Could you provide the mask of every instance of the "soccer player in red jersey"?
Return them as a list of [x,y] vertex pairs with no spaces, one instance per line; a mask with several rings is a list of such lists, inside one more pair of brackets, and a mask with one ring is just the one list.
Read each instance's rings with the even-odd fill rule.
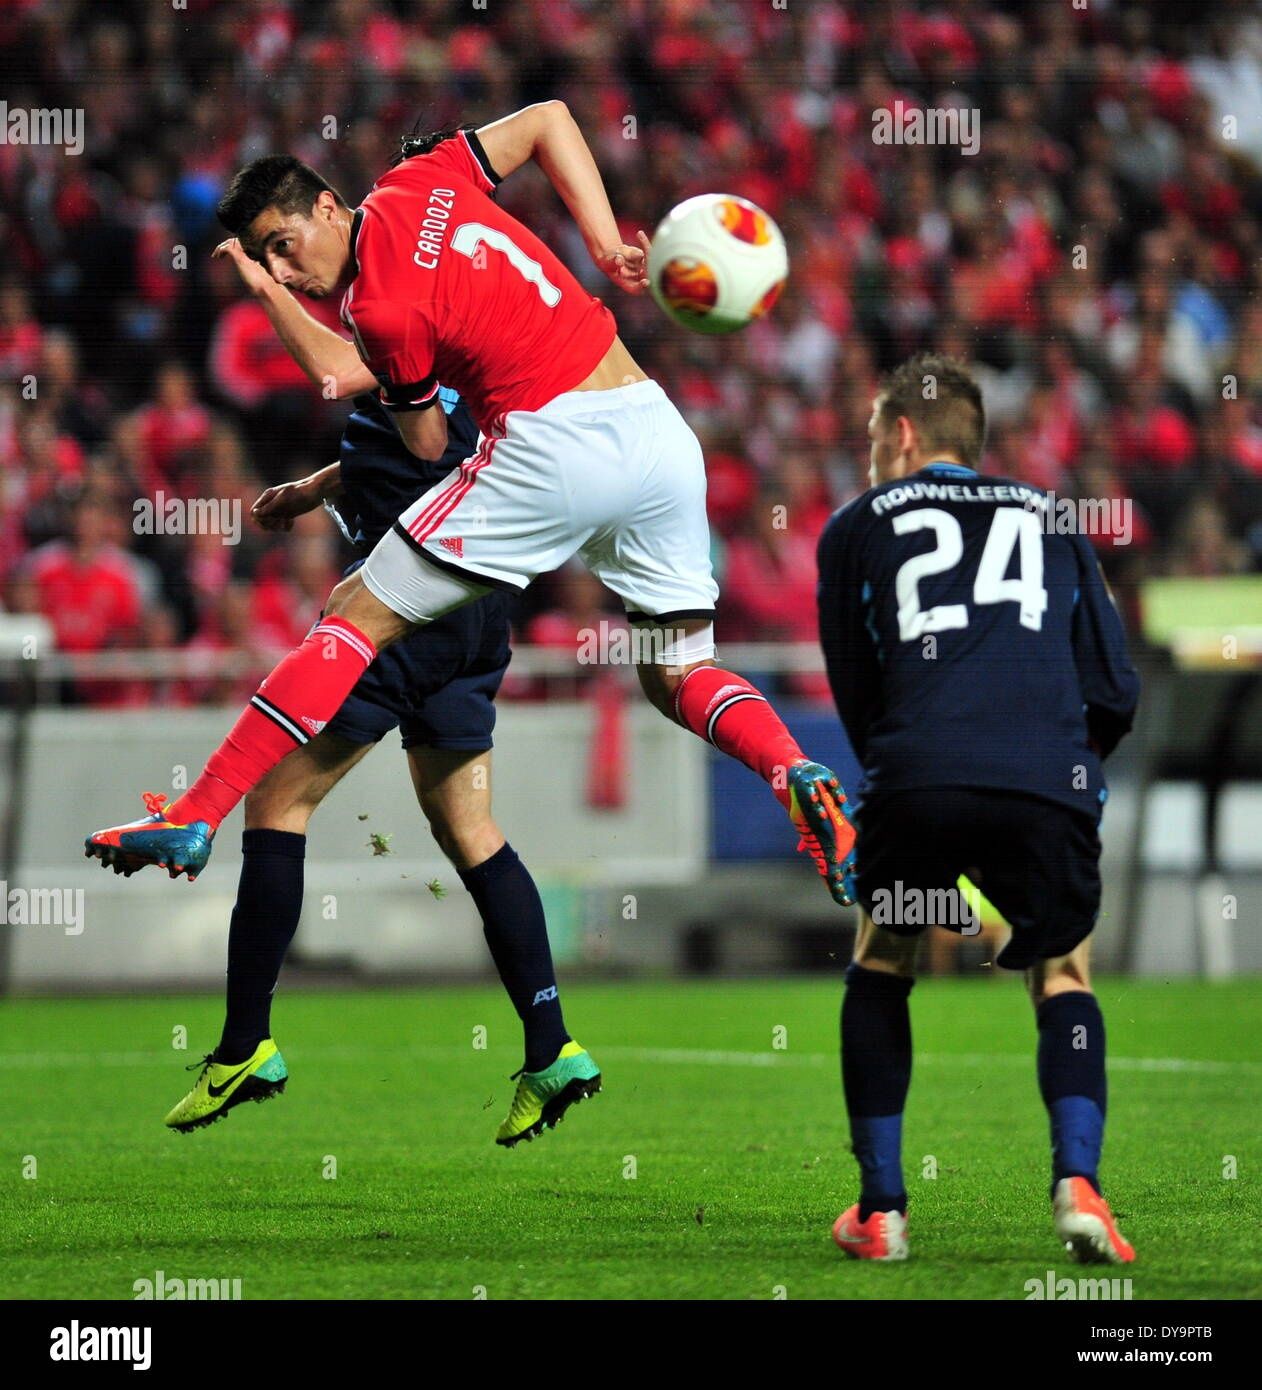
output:
[[355,344],[337,339],[335,390],[340,397],[378,387],[411,452],[435,460],[446,448],[446,416],[436,405],[440,381],[460,391],[483,433],[476,453],[401,515],[361,569],[334,588],[321,622],[266,680],[194,785],[169,808],[148,796],[146,818],[88,836],[87,853],[197,874],[208,858],[214,832],[233,807],[285,754],[320,731],[377,652],[409,631],[496,587],[519,589],[577,554],[622,601],[643,639],[637,667],[644,693],[660,711],[758,772],[772,785],[835,900],[846,904],[853,836],[836,776],[807,758],[764,696],[744,678],[716,667],[713,623],[718,590],[711,572],[703,458],[698,440],[659,385],[639,368],[617,335],[614,317],[531,231],[493,201],[498,183],[533,158],[571,211],[596,265],[629,294],[646,290],[648,237],[624,245],[593,157],[564,102],[550,100],[475,130],[470,126],[405,141],[402,155],[354,212],[316,172],[290,156],[266,156],[239,170],[219,208],[220,218],[283,287],[316,298],[343,291],[342,316]]

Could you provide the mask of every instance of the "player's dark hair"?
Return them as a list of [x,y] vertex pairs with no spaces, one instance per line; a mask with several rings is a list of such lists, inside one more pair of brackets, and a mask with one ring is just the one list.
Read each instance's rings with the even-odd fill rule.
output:
[[878,417],[885,426],[903,415],[915,425],[926,449],[953,453],[968,467],[978,467],[987,430],[981,391],[966,365],[953,357],[935,353],[922,353],[903,362],[884,379],[878,392]]
[[412,132],[400,138],[400,151],[390,161],[391,168],[409,158],[430,153],[438,144],[454,136],[461,130],[471,131],[476,129],[475,124],[456,124],[423,134],[417,132],[418,121]]
[[266,208],[274,207],[283,214],[299,213],[309,215],[319,194],[324,191],[331,192],[341,206],[347,206],[340,194],[312,168],[290,155],[275,154],[258,158],[237,171],[217,207],[218,218],[229,232],[240,237]]

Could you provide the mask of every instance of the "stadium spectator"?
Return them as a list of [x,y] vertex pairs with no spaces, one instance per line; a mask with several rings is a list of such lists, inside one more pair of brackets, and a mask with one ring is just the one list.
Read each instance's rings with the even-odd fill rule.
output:
[[[1144,517],[1144,543],[1095,538],[1120,586],[1169,571],[1255,564],[1262,519],[1262,21],[1244,8],[1004,6],[993,0],[946,6],[914,0],[777,9],[740,3],[594,6],[582,0],[550,0],[546,27],[523,5],[475,12],[430,0],[189,0],[188,8],[0,5],[0,63],[25,75],[9,104],[58,107],[72,84],[87,112],[84,154],[8,142],[0,150],[0,579],[28,586],[32,557],[52,540],[75,550],[75,499],[85,488],[120,520],[155,490],[240,503],[244,530],[235,547],[214,536],[144,536],[113,523],[116,541],[165,608],[128,641],[201,640],[223,604],[245,606],[280,640],[277,611],[346,559],[305,529],[267,543],[248,523],[248,505],[263,485],[306,474],[333,458],[345,410],[310,387],[228,265],[212,262],[216,202],[234,168],[267,150],[289,150],[318,164],[353,204],[362,198],[406,129],[491,119],[532,101],[562,96],[583,123],[626,231],[648,227],[682,197],[720,187],[754,198],[780,220],[791,245],[791,282],[773,313],[737,336],[712,340],[668,326],[648,297],[614,305],[631,351],[668,389],[708,447],[716,549],[729,537],[723,634],[766,631],[758,589],[802,536],[767,533],[767,505],[801,514],[793,455],[812,477],[811,520],[855,494],[867,471],[867,410],[878,373],[920,348],[948,351],[974,364],[994,428],[987,462],[1053,487],[1123,494]],[[899,101],[922,110],[949,104],[981,111],[979,150],[874,142],[872,116]],[[601,279],[543,178],[524,170],[498,194],[599,292]],[[519,627],[547,641],[548,590],[526,594]],[[311,306],[336,328],[337,302]]]
[[[69,538],[49,541],[29,553],[18,575],[14,610],[38,611],[51,625],[57,649],[70,654],[137,645],[142,617],[142,585],[135,560],[115,543],[119,528],[107,502],[88,492],[72,508]],[[118,692],[113,683],[87,681],[78,686],[79,697],[94,703],[114,703]]]
[[44,332],[33,313],[29,294],[22,284],[12,279],[0,284],[0,376],[7,380],[21,377],[34,372],[39,362]]
[[155,381],[153,399],[138,410],[136,438],[141,485],[150,496],[160,490],[181,490],[187,455],[207,441],[211,428],[211,413],[196,399],[194,377],[181,362],[171,361],[160,366]]
[[1201,496],[1194,499],[1184,513],[1178,525],[1171,568],[1173,575],[1208,577],[1237,573],[1245,569],[1248,559],[1246,548],[1231,536],[1223,509],[1212,496]]

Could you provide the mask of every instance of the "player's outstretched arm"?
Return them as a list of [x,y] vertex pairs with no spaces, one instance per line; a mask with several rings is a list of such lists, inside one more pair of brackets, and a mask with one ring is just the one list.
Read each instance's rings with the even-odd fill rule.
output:
[[647,265],[648,238],[643,231],[637,233],[638,246],[623,244],[598,167],[578,125],[563,101],[554,100],[533,105],[480,129],[476,133],[494,170],[503,178],[533,158],[544,171],[577,223],[594,263],[621,288],[637,295],[648,288]]
[[264,531],[291,531],[295,518],[313,510],[327,499],[335,497],[341,492],[340,461],[335,462],[304,478],[267,488],[252,505],[251,516]]
[[232,260],[247,287],[263,306],[271,323],[287,350],[314,384],[323,387],[330,382],[338,399],[377,389],[378,382],[361,360],[355,346],[312,317],[291,292],[276,283],[264,267],[249,257],[237,238],[229,238],[215,247],[214,258],[226,257]]

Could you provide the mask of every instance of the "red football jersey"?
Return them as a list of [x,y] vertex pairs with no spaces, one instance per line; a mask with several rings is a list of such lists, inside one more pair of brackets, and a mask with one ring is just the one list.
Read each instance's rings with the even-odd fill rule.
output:
[[458,389],[484,434],[502,434],[506,412],[538,409],[558,395],[579,385],[598,365],[617,335],[613,315],[601,300],[586,292],[557,256],[524,225],[501,209],[490,197],[499,181],[474,131],[461,131],[426,154],[405,159],[381,177],[355,214],[350,240],[357,273],[343,300],[342,314],[367,365],[383,384],[383,403],[398,410],[422,408],[435,400],[439,383]]

